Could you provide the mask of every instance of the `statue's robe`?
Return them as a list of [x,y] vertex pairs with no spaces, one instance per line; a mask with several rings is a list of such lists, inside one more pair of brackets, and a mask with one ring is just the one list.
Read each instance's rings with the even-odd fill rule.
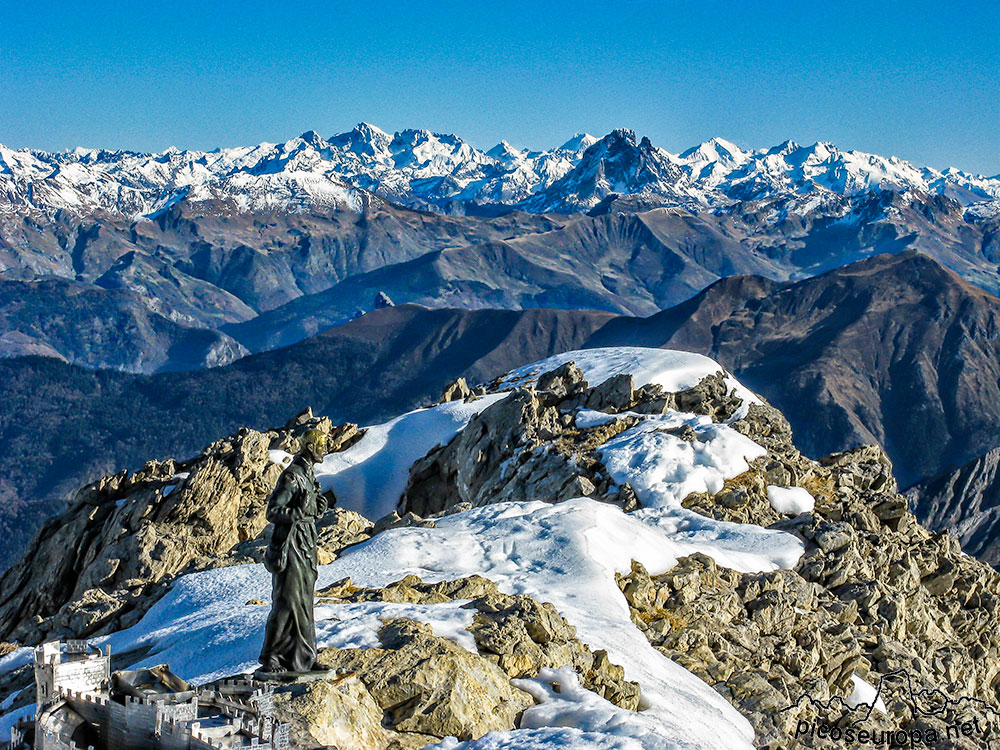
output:
[[306,672],[313,668],[317,656],[314,615],[314,592],[318,569],[316,520],[327,511],[327,502],[315,477],[311,462],[298,455],[281,475],[268,502],[267,518],[275,527],[264,560],[265,567],[272,572],[272,609],[267,622],[264,643],[260,656],[262,670],[270,672]]

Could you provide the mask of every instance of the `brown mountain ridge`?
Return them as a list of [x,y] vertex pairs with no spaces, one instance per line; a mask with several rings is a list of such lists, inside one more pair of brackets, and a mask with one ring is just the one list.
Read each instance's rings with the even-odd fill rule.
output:
[[193,453],[209,441],[244,426],[262,427],[281,423],[307,405],[337,421],[376,422],[436,398],[445,385],[461,375],[474,382],[556,352],[605,345],[666,346],[711,355],[787,414],[802,450],[816,456],[874,441],[886,447],[904,486],[976,457],[995,445],[1000,423],[1000,302],[918,252],[871,258],[803,281],[780,283],[753,276],[723,279],[681,305],[644,319],[591,311],[426,309],[412,304],[386,308],[289,347],[246,357],[222,368],[145,376],[87,370],[37,356],[0,361],[0,448],[8,458],[0,483],[5,535],[4,563],[17,553],[31,529],[79,486],[120,468],[136,468],[150,458]]

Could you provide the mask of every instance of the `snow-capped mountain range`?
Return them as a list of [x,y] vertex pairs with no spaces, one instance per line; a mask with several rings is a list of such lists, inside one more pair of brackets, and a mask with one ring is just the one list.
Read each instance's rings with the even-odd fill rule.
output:
[[358,211],[380,197],[401,205],[447,213],[514,208],[537,213],[588,211],[612,195],[636,196],[653,205],[681,205],[696,210],[724,208],[745,201],[806,197],[810,204],[828,197],[851,196],[877,189],[949,196],[977,215],[994,215],[1000,200],[1000,175],[988,178],[951,168],[940,171],[898,159],[841,149],[827,142],[804,146],[788,141],[768,149],[746,150],[718,137],[675,155],[622,128],[599,139],[583,133],[552,150],[528,151],[503,142],[486,152],[454,136],[409,129],[392,135],[364,122],[352,130],[325,139],[312,130],[283,143],[221,149],[210,152],[172,149],[156,154],[78,148],[56,153],[0,146],[0,215],[49,214],[62,209],[79,215],[102,211],[129,218],[151,217],[176,202],[217,203],[228,210],[305,212],[337,208]]

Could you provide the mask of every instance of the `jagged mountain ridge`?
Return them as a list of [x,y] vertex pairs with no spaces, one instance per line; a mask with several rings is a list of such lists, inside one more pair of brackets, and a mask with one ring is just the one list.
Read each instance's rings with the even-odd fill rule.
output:
[[772,228],[763,219],[773,207],[744,205],[739,217],[690,212],[683,208],[657,208],[638,212],[614,210],[615,201],[598,215],[576,215],[553,229],[437,251],[352,276],[316,294],[304,294],[251,320],[222,327],[252,351],[286,345],[349,320],[357,309],[368,309],[371,299],[384,290],[398,303],[471,308],[592,308],[633,315],[648,315],[684,301],[719,278],[750,273],[781,281],[813,276],[876,254],[920,249],[988,291],[1000,292],[1000,250],[991,227],[968,224],[956,202],[939,196],[915,204],[890,191],[836,199],[850,204],[849,219],[819,210],[794,218],[794,207],[786,206],[786,217]]
[[295,212],[334,207],[358,210],[372,200],[367,191],[404,205],[447,212],[466,206],[505,206],[540,212],[590,210],[611,194],[655,196],[661,203],[713,208],[782,195],[853,195],[879,188],[949,196],[964,205],[1000,199],[1000,178],[915,166],[901,159],[839,149],[829,142],[805,146],[788,141],[768,149],[746,150],[717,137],[675,156],[626,129],[615,130],[601,139],[578,135],[557,149],[534,151],[515,148],[505,142],[484,152],[455,136],[408,129],[392,135],[364,122],[354,129],[325,139],[313,130],[283,143],[221,149],[210,152],[170,149],[157,155],[80,148],[56,153],[0,147],[0,214],[69,210],[81,214],[101,210],[132,218],[155,215],[177,201],[202,202],[222,201],[235,210],[283,210]]
[[[473,381],[559,351],[598,345],[664,346],[711,354],[789,414],[801,447],[814,456],[871,441],[885,445],[906,485],[992,448],[999,425],[996,363],[1000,301],[973,287],[924,256],[911,253],[870,259],[817,277],[785,284],[754,276],[726,279],[677,307],[645,319],[590,311],[430,310],[412,305],[390,306],[290,347],[248,357],[218,369],[141,378],[113,372],[90,372],[40,357],[0,361],[0,400],[9,410],[0,422],[0,446],[10,458],[2,489],[6,523],[11,530],[34,528],[36,508],[55,509],[73,488],[118,465],[131,467],[158,450],[180,456],[241,425],[274,425],[305,402],[339,420],[379,419],[434,398],[449,380],[463,375]],[[934,440],[911,441],[913,433],[934,435]]]
[[[807,150],[790,144],[764,152],[745,151],[718,139],[674,157],[624,129],[600,139],[581,136],[550,152],[526,153],[506,144],[482,153],[454,137],[409,130],[392,137],[367,125],[327,141],[312,132],[283,144],[205,153],[172,151],[157,155],[77,150],[60,154],[0,149],[0,278],[29,281],[55,276],[100,287],[135,292],[137,304],[186,328],[219,330],[253,351],[289,344],[345,322],[384,291],[397,302],[472,308],[591,308],[644,316],[683,301],[722,276],[757,273],[779,281],[814,275],[877,253],[921,249],[983,288],[1000,293],[1000,216],[987,201],[993,182],[927,172],[892,161],[818,145]],[[158,368],[143,337],[118,337],[93,359],[100,362],[143,362],[146,373]],[[23,326],[3,333],[32,340],[35,332]],[[150,314],[136,307],[133,318]]]
[[[449,216],[405,209],[381,201],[359,214],[345,210],[296,214],[236,214],[213,210],[218,206],[175,204],[154,221],[131,222],[105,213],[81,218],[62,212],[50,219],[22,218],[0,223],[0,279],[26,283],[19,285],[24,316],[8,318],[4,334],[30,340],[39,337],[28,319],[51,316],[53,297],[43,291],[53,286],[65,289],[88,287],[87,299],[94,301],[93,315],[108,322],[120,314],[110,300],[129,303],[133,318],[163,317],[188,331],[189,338],[230,340],[219,328],[248,320],[298,297],[313,294],[354,275],[403,262],[436,250],[530,233],[544,233],[562,225],[560,220],[521,212],[489,219]],[[144,373],[159,369],[146,337],[121,335],[112,339],[75,342],[76,348],[94,348],[93,363],[144,363]],[[366,310],[373,300],[367,299],[362,306]]]

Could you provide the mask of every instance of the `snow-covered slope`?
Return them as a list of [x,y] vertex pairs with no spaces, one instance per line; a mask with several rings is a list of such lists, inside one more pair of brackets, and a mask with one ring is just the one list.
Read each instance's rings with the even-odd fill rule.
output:
[[[909,732],[925,696],[956,695],[943,710],[921,710],[918,721],[941,736],[957,720],[993,727],[1000,642],[994,604],[1000,600],[1000,573],[962,553],[956,539],[921,528],[899,495],[889,459],[874,445],[811,460],[796,450],[786,418],[730,378],[713,360],[693,354],[630,347],[574,351],[519,368],[473,392],[455,382],[442,402],[359,432],[304,413],[276,431],[241,430],[188,462],[151,462],[139,472],[95,483],[32,545],[4,593],[8,638],[27,645],[74,635],[109,644],[124,667],[168,662],[179,675],[198,682],[254,668],[268,611],[269,575],[263,568],[266,499],[283,461],[308,429],[327,430],[335,450],[316,470],[321,483],[336,490],[343,504],[376,515],[398,500],[397,511],[372,524],[352,510],[334,507],[318,523],[320,566],[316,607],[320,663],[342,671],[275,697],[279,720],[289,721],[296,747],[434,747],[440,750],[510,749],[655,750],[814,746],[794,739],[803,722],[836,727],[858,716],[886,737]],[[30,651],[22,647],[0,659],[0,732],[32,708]]]
[[717,137],[675,156],[629,130],[616,130],[600,139],[581,133],[554,150],[528,151],[503,142],[488,151],[479,150],[457,137],[410,129],[391,135],[365,122],[352,130],[325,139],[312,130],[284,143],[220,149],[211,152],[168,150],[158,155],[79,148],[57,153],[0,147],[0,214],[65,209],[81,214],[102,210],[132,218],[152,214],[177,200],[217,201],[237,211],[360,209],[371,192],[401,204],[441,211],[496,204],[532,211],[572,212],[591,209],[611,194],[635,195],[657,203],[721,208],[736,202],[806,194],[850,196],[876,189],[946,195],[966,206],[1000,199],[1000,178],[969,174],[953,168],[942,171],[916,166],[897,158],[841,150],[828,142],[805,146],[788,141],[767,150],[746,150]]
[[[657,750],[707,748],[750,750],[755,732],[746,719],[709,685],[657,651],[633,622],[614,575],[627,573],[635,559],[652,572],[666,572],[683,556],[700,551],[727,567],[748,573],[794,567],[805,547],[797,536],[752,525],[716,521],[681,507],[679,500],[688,490],[710,488],[747,470],[749,461],[767,452],[727,424],[668,410],[664,415],[629,415],[640,422],[607,444],[604,455],[615,480],[633,482],[644,509],[628,514],[616,505],[583,497],[559,503],[508,502],[471,509],[437,519],[435,527],[395,528],[346,550],[338,560],[321,567],[318,587],[349,577],[356,585],[383,586],[411,572],[430,582],[477,574],[488,577],[508,593],[525,594],[553,603],[585,643],[605,650],[642,689],[641,711],[627,711],[580,687],[572,670],[551,671],[519,684],[540,702],[525,713],[519,730],[496,734],[462,747],[561,747]],[[135,626],[103,638],[116,654],[146,648],[141,666],[168,662],[176,673],[194,682],[213,679],[254,669],[268,608],[247,603],[270,598],[270,576],[261,565],[246,564],[182,576]],[[364,438],[346,451],[331,456],[316,470],[322,484],[336,489],[344,506],[373,513],[384,511],[391,492],[404,485],[413,460],[461,431],[476,412],[508,396],[500,393],[471,403],[453,402],[418,411],[369,430]],[[723,369],[701,355],[650,349],[626,348],[573,352],[513,371],[501,383],[525,384],[558,363],[573,360],[593,382],[622,373],[634,374],[637,385],[652,383],[671,389],[687,388]],[[474,649],[466,630],[472,614],[453,605],[325,604],[316,608],[320,646],[375,646],[380,618],[403,617],[428,622],[437,634]],[[0,674],[28,661],[30,650],[21,648],[0,660]],[[1,735],[30,706],[0,717]],[[730,377],[726,387],[737,390],[747,403],[757,399]],[[693,438],[669,434],[679,424],[689,429]],[[582,419],[622,418],[593,412]]]

